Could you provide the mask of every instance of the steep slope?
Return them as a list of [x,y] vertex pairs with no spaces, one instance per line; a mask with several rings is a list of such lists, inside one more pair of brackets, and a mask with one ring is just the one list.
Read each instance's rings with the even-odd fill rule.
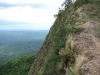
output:
[[[100,19],[98,18],[100,18],[98,10],[100,10],[99,4],[100,2],[99,0],[95,0],[97,1],[93,1],[90,5],[90,2],[86,4],[85,3],[82,5],[80,2],[77,6],[77,2],[74,4],[70,5],[70,7],[66,8],[64,9],[66,10],[59,10],[61,11],[57,14],[57,18],[54,24],[51,28],[49,33],[46,38],[46,39],[43,44],[43,45],[37,55],[35,61],[32,66],[28,74],[31,75],[81,75],[79,74],[86,75],[99,75],[100,73],[100,61],[99,63],[100,52],[99,48],[100,42],[99,44],[100,38],[99,39],[100,31],[99,33],[100,22],[99,24]],[[80,0],[76,0],[78,1]],[[81,4],[82,6],[80,6]]]
[[[98,17],[99,17],[100,13],[99,14],[94,11],[96,11],[100,10],[100,7],[98,8],[93,5],[91,5],[87,4],[89,5],[85,5],[83,6],[88,8],[84,8],[84,10],[85,12],[82,13],[80,11],[82,11],[82,8],[81,8],[79,12],[81,13],[81,15],[84,15],[86,22],[80,26],[78,27],[86,29],[81,33],[75,37],[75,41],[77,41],[77,50],[79,51],[76,51],[80,53],[77,53],[81,55],[84,54],[88,59],[88,61],[81,66],[81,71],[82,75],[99,75],[100,73],[100,21],[99,22],[97,21],[100,20],[99,18]],[[91,13],[91,11],[93,16],[93,14],[96,15],[91,18],[91,15],[87,15],[87,13],[85,13],[86,12],[87,12]],[[92,8],[91,7],[95,7],[95,9],[93,10],[88,10]],[[94,20],[93,19],[94,17],[98,18],[98,19],[98,20]]]
[[84,64],[82,65],[81,70],[83,75],[99,75],[100,73],[100,49],[99,51],[100,47],[100,38],[96,35],[100,35],[100,34],[97,34],[95,30],[95,27],[99,27],[100,29],[100,23],[97,23],[93,21],[89,20],[87,20],[87,21],[84,25],[85,27],[85,31],[75,37],[75,39],[77,42],[77,49],[79,53],[77,53],[81,55],[84,54],[88,59],[88,61]]

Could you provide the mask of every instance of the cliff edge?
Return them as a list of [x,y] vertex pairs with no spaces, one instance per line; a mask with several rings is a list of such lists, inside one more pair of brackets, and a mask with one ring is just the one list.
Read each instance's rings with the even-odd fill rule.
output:
[[[100,1],[98,0],[92,1],[94,0],[76,0],[76,2],[71,4],[67,5],[67,9],[66,7],[62,10],[59,10],[59,12],[56,16],[57,18],[54,23],[49,32],[42,46],[37,54],[34,62],[28,74],[31,75],[100,75],[100,37],[100,11],[99,13],[100,7]],[[64,1],[66,2],[68,0]],[[66,5],[66,3],[64,4]]]

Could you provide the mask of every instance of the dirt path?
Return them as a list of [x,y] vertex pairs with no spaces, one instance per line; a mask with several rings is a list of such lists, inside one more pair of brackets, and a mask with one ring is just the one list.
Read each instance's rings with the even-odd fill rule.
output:
[[77,51],[79,55],[85,54],[85,55],[88,59],[88,61],[82,65],[81,70],[82,75],[100,75],[100,38],[96,36],[97,32],[93,29],[96,27],[99,27],[100,25],[99,23],[94,22],[90,20],[87,20],[87,22],[81,26],[81,27],[85,29],[83,32],[76,36],[75,40],[78,44],[77,45]]

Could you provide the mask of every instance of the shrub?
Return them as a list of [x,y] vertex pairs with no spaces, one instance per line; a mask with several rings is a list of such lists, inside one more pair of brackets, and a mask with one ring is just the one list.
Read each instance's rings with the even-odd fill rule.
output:
[[40,70],[38,73],[38,75],[43,75],[44,74],[43,71]]
[[83,56],[79,55],[80,56],[76,57],[76,63],[75,61],[74,71],[75,75],[80,75],[80,69],[83,63],[87,61],[87,58]]
[[[61,63],[59,65],[60,66],[59,68],[61,68],[62,69],[63,68],[64,69],[64,67],[66,67],[67,64],[69,66],[71,64],[71,62],[73,62],[74,61],[74,56],[75,54],[74,54],[74,49],[75,49],[76,43],[74,42],[73,37],[70,35],[68,37],[66,42],[66,47],[61,49],[59,53],[62,60],[61,60]],[[68,74],[71,75],[71,74]],[[63,63],[63,64],[62,64]],[[70,72],[71,73],[71,72]],[[72,75],[73,75],[73,74]]]
[[64,5],[65,9],[69,7],[72,3],[72,0],[65,0],[62,4],[61,6],[63,7]]
[[92,3],[94,1],[92,0],[76,0],[75,4],[74,2],[74,7],[76,8],[82,6],[84,4]]

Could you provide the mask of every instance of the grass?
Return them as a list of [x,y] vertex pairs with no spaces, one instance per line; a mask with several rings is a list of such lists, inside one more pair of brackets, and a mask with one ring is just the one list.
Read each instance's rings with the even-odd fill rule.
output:
[[99,22],[100,22],[100,18],[96,17],[92,17],[91,19],[96,21]]
[[76,75],[80,75],[80,70],[83,63],[87,61],[87,58],[81,55],[80,55],[76,57],[76,60],[74,68],[74,74]]
[[[64,71],[63,68],[69,66],[71,66],[75,61],[74,54],[75,56],[74,49],[76,45],[75,40],[74,42],[73,37],[72,35],[76,34],[80,31],[73,26],[76,24],[76,23],[78,19],[75,18],[79,17],[77,13],[74,17],[69,17],[73,12],[74,11],[75,11],[73,7],[70,8],[59,13],[58,14],[57,18],[54,24],[50,30],[49,39],[52,39],[52,45],[50,49],[49,50],[49,54],[48,54],[43,62],[42,67],[44,69],[40,70],[45,74],[43,75],[57,75],[61,72],[58,71],[60,70]],[[66,24],[66,20],[70,20],[67,22]],[[41,73],[42,72],[38,73],[41,74]]]
[[44,75],[44,72],[40,70],[38,73],[38,75]]
[[75,60],[75,65],[74,63],[72,67],[69,67],[68,72],[67,70],[68,74],[69,75],[81,75],[80,71],[81,69],[82,64],[86,62],[88,60],[85,56],[79,55],[78,55]]
[[[85,22],[85,20],[81,19],[79,19],[80,15],[79,17],[79,13],[76,13],[74,16],[70,17],[70,20],[69,17],[70,14],[71,16],[71,14],[74,10],[74,9],[70,11],[68,10],[69,9],[65,10],[58,14],[58,15],[53,27],[52,28],[53,32],[56,32],[52,34],[54,35],[51,35],[51,36],[53,40],[53,45],[51,50],[50,51],[50,52],[45,60],[44,64],[45,62],[44,72],[46,73],[43,75],[57,75],[59,72],[59,70],[64,70],[64,68],[68,67],[68,68],[74,64],[74,67],[72,69],[68,69],[69,73],[68,71],[69,74],[67,75],[80,75],[80,69],[82,65],[87,59],[86,57],[82,56],[75,57],[76,55],[75,48],[77,44],[73,39],[73,37],[72,35],[74,34],[76,34],[80,32],[81,31],[73,26],[77,24],[76,23],[77,21],[79,25],[84,24]],[[66,22],[68,23],[65,23],[68,18],[69,20],[69,21]],[[87,11],[90,12],[90,10]],[[71,36],[70,34],[71,34],[72,34]],[[82,32],[82,29],[81,30]],[[68,38],[65,38],[66,37]]]
[[68,75],[76,75],[72,72],[73,71],[69,69],[68,71]]
[[[65,48],[62,48],[59,53],[62,59],[62,61],[60,62],[59,67],[58,67],[60,71],[61,69],[64,69],[64,67],[66,67],[67,64],[68,66],[72,66],[72,64],[74,64],[74,67],[73,68],[69,67],[69,69],[68,69],[68,75],[80,75],[80,69],[83,63],[87,61],[87,58],[85,56],[79,55],[76,57],[76,54],[74,50],[77,44],[73,39],[73,36],[72,35],[70,35],[67,37],[66,45]],[[67,60],[67,63],[66,60]],[[75,62],[74,62],[75,59]],[[72,62],[73,62],[73,63]],[[75,63],[75,64],[74,63]],[[67,68],[66,68],[67,69]],[[65,71],[66,71],[66,70]],[[67,72],[66,72],[67,73]]]
[[96,26],[93,28],[96,33],[95,35],[100,38],[100,26]]
[[[75,55],[74,51],[76,44],[74,40],[73,41],[73,37],[74,36],[70,35],[65,39],[67,39],[66,43],[65,48],[62,48],[59,52],[60,56],[62,60],[61,61],[59,65],[58,63],[59,68],[58,66],[59,70],[64,69],[64,66],[66,69],[67,65],[71,66],[72,62],[74,62],[74,55]],[[73,73],[69,72],[70,74],[68,75],[73,75]],[[66,71],[66,70],[65,69],[65,71]]]
[[59,71],[63,69],[64,67],[64,62],[62,61],[58,63],[57,67],[57,71]]
[[95,0],[94,1],[91,6],[91,4],[84,5],[83,8],[83,12],[85,12],[86,16],[84,17],[88,17],[87,18],[95,21],[100,22],[100,14],[99,9],[100,11],[100,6],[97,4],[100,4],[100,1],[96,2]]
[[66,42],[66,47],[61,49],[59,52],[60,56],[63,58],[65,58],[69,56],[69,53],[73,52],[74,47],[75,49],[75,44],[73,40],[73,38],[70,34],[68,37],[68,40]]
[[[75,45],[74,43],[76,42],[72,41],[73,36],[72,38],[72,36],[68,36],[67,35],[71,33],[71,34],[74,33],[73,34],[77,32],[72,32],[71,32],[69,28],[68,30],[69,26],[68,28],[67,26],[63,28],[56,31],[54,35],[53,33],[53,36],[51,35],[54,41],[53,40],[53,45],[51,50],[50,51],[50,52],[46,58],[44,63],[44,67],[42,71],[46,74],[43,75],[57,75],[58,71],[57,69],[57,65],[60,63],[60,66],[58,69],[60,70],[63,66],[64,65],[66,64],[63,62],[63,64],[61,63],[60,62],[63,60],[64,61],[63,57],[64,59],[66,56],[66,60],[68,58],[69,61],[69,58],[67,57],[72,57],[71,58],[70,60],[71,62],[74,61],[73,54],[73,50],[72,49],[74,49]],[[67,40],[68,41],[69,39],[69,43],[65,41],[67,39],[65,38],[66,36],[68,37]],[[65,49],[63,50],[63,48],[67,48]],[[69,47],[64,47],[67,46]],[[59,50],[61,50],[62,48],[62,51]],[[71,50],[70,49],[71,46]]]
[[[72,65],[74,63],[75,59],[74,57],[75,53],[73,52],[76,45],[76,42],[74,41],[72,35],[73,35],[79,33],[79,30],[75,28],[74,29],[74,25],[72,25],[76,23],[76,20],[70,19],[74,21],[73,22],[72,24],[70,20],[68,24],[65,24],[63,28],[59,28],[59,25],[62,25],[64,24],[64,22],[60,23],[59,24],[57,22],[56,24],[58,24],[58,25],[58,29],[55,31],[56,32],[51,35],[51,36],[53,40],[53,45],[50,51],[50,52],[46,58],[44,64],[44,69],[42,70],[44,73],[44,75],[56,75],[61,72],[65,70],[63,70],[64,66],[66,67],[66,65]],[[68,62],[65,61],[68,60]],[[71,35],[69,34],[73,34]],[[67,42],[66,40],[67,38]],[[65,18],[64,19],[65,21]],[[57,27],[56,25],[55,26]]]

